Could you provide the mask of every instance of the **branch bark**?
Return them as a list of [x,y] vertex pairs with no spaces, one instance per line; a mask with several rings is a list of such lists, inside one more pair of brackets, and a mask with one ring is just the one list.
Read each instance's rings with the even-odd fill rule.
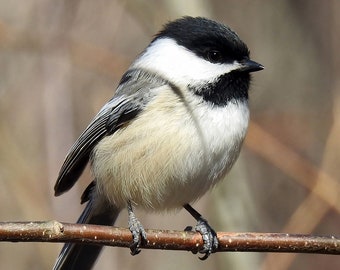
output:
[[[78,224],[60,223],[56,221],[50,221],[46,222],[0,222],[0,241],[15,242],[71,242],[123,247],[129,247],[132,241],[132,236],[128,229],[109,226],[104,226],[84,224]],[[219,242],[218,252],[227,251],[250,252],[278,252],[301,253],[329,254],[340,255],[340,238],[333,236],[318,236],[295,234],[271,233],[258,233],[248,232],[242,233],[222,232],[218,232],[217,235]],[[203,243],[202,238],[199,233],[187,231],[153,230],[146,230],[148,242],[144,244],[142,248],[151,249],[184,250],[196,252],[202,247]]]

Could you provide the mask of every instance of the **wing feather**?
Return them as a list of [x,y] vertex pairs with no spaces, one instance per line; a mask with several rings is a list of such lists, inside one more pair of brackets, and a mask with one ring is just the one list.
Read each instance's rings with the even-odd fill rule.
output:
[[122,126],[136,117],[146,104],[152,99],[155,94],[154,89],[159,89],[159,87],[167,83],[166,81],[149,72],[140,70],[129,70],[123,77],[114,97],[104,106],[72,146],[68,153],[60,170],[59,175],[54,188],[56,196],[60,195],[70,189],[76,182],[82,173],[88,162],[92,151],[96,144],[105,136],[111,135]]
[[[104,137],[108,133],[107,126],[108,119],[118,111],[123,112],[128,100],[122,96],[113,99],[106,104],[80,136],[73,145],[69,151],[60,170],[58,178],[54,188],[56,197],[70,189],[75,183],[83,171],[89,160],[91,151],[100,139]],[[111,122],[111,126],[118,124],[119,116],[116,122]]]

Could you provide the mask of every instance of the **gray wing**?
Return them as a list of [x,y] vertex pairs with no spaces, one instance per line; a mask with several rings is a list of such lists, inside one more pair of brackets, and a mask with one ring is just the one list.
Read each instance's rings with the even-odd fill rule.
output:
[[89,160],[92,151],[96,144],[105,136],[111,135],[116,131],[124,124],[134,119],[143,109],[149,101],[153,98],[160,87],[168,83],[164,80],[149,72],[140,70],[129,70],[123,77],[114,97],[104,106],[72,146],[68,153],[60,170],[59,175],[54,188],[56,196],[60,195],[68,190],[73,186],[80,176]]

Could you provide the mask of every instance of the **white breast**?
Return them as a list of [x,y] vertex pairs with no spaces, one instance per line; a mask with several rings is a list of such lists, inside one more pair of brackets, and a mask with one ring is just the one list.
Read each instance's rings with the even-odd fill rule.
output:
[[92,166],[93,172],[98,184],[99,192],[104,193],[111,202],[119,207],[124,207],[129,199],[135,204],[144,208],[158,210],[178,208],[197,199],[226,174],[236,160],[247,129],[249,116],[248,107],[246,102],[229,103],[226,107],[214,107],[194,96],[187,96],[184,100],[174,93],[172,89],[165,87],[154,101],[150,102],[141,115],[124,128],[100,141],[94,150]]

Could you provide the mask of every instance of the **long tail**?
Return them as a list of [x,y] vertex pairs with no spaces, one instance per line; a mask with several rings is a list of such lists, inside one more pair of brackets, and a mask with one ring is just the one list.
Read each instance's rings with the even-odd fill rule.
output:
[[[102,249],[102,246],[92,245],[83,245],[70,243],[66,243],[63,247],[60,253],[54,266],[53,270],[75,270],[77,269],[88,270],[92,269],[93,266]],[[107,203],[102,203],[98,204],[94,199],[90,199],[81,215],[76,223],[96,224],[101,225],[113,225],[117,218],[119,214],[120,210],[115,208],[111,206]]]

